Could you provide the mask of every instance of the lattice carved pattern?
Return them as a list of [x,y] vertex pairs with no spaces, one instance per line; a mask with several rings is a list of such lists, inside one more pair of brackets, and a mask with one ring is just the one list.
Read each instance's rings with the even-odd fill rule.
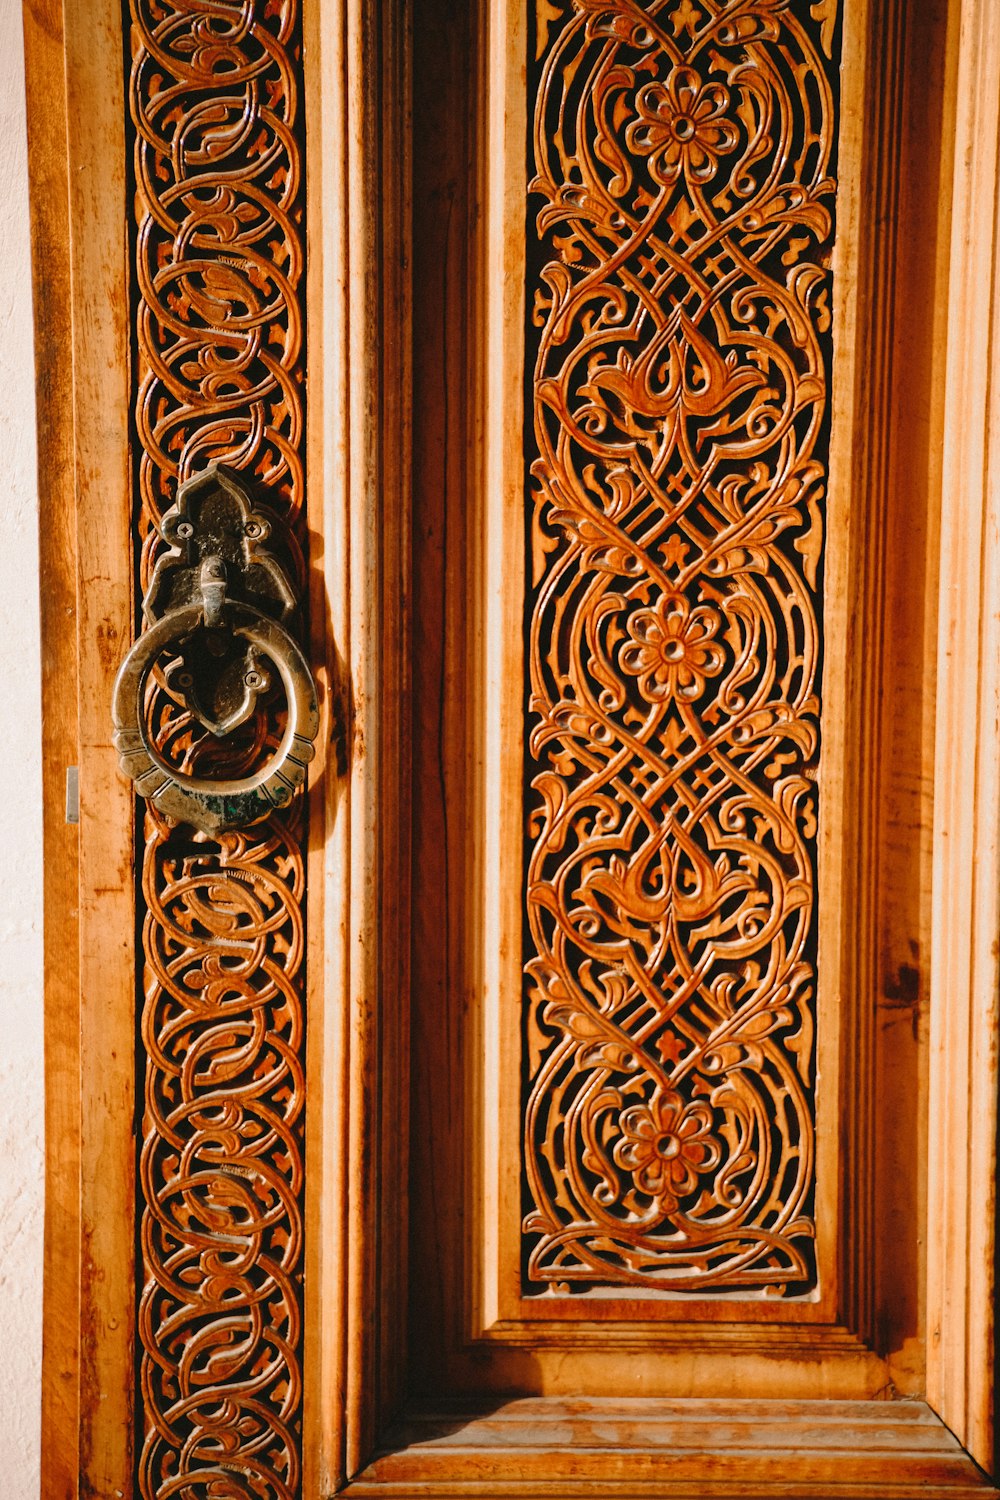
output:
[[[143,977],[140,1050],[146,1082],[139,1169],[140,1440],[136,1491],[144,1497],[291,1500],[300,1490],[303,1109],[304,1105],[304,812],[300,805],[262,825],[206,843],[146,812],[141,874]],[[268,487],[284,551],[302,576],[304,392],[302,293],[304,227],[299,0],[130,0],[128,100],[133,139],[134,483],[141,594],[161,546],[155,526],[182,481],[219,459]],[[162,753],[184,769],[206,773],[213,762],[236,774],[261,760],[276,730],[263,711],[232,745],[212,741],[171,690],[168,672],[157,672],[148,707]]]
[[836,114],[836,0],[537,0],[530,80],[527,342],[529,354],[528,773],[524,1186],[524,1289],[802,1294],[815,1286],[814,1164],[815,898],[822,532],[826,483]]

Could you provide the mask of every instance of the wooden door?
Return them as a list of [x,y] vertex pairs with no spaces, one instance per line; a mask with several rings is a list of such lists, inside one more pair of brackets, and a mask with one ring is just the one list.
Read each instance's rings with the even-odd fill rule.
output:
[[[49,1140],[44,1494],[153,1497],[995,1495],[993,1344],[1000,549],[992,455],[1000,47],[986,0],[872,5],[860,0],[144,0],[27,6],[44,551]],[[161,636],[124,729],[115,674]],[[309,657],[319,717],[295,728],[293,650]],[[240,674],[239,728],[218,735],[222,688]],[[64,821],[66,768],[79,770],[79,821]],[[213,788],[277,769],[234,801]]]

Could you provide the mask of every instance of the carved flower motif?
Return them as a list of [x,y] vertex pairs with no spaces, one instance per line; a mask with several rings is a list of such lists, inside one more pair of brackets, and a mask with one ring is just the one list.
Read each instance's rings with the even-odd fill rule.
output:
[[637,1190],[655,1200],[668,1211],[676,1208],[680,1199],[690,1194],[697,1186],[699,1176],[717,1167],[722,1157],[721,1145],[711,1132],[712,1114],[706,1103],[685,1104],[678,1092],[667,1090],[657,1092],[649,1104],[633,1105],[623,1111],[619,1121],[621,1136],[613,1148],[613,1158],[618,1166],[631,1173]]
[[733,122],[724,118],[730,103],[729,89],[718,83],[702,83],[694,69],[681,67],[674,70],[666,84],[654,82],[643,85],[636,97],[637,119],[626,128],[626,143],[631,150],[649,156],[649,170],[655,181],[670,186],[682,173],[697,182],[707,181],[715,173],[720,154],[733,150],[738,140],[738,132]]
[[714,640],[720,625],[719,613],[708,604],[692,608],[685,595],[662,595],[654,607],[637,611],[630,617],[627,627],[630,639],[622,648],[619,659],[621,669],[627,674],[638,678],[640,691],[649,702],[666,701],[674,697],[694,699],[702,692],[706,678],[718,674],[724,662],[724,651]]

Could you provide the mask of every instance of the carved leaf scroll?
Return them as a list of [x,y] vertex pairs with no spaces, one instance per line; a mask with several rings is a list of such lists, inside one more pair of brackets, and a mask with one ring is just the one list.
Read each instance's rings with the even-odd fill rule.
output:
[[803,1295],[815,1286],[814,1224],[816,855],[822,535],[828,446],[837,43],[834,8],[793,0],[540,0],[529,56],[528,360],[528,779],[524,1134],[524,1289]]
[[[208,842],[147,812],[141,872],[143,986],[139,1047],[145,1077],[139,1160],[139,1452],[136,1491],[146,1500],[203,1496],[219,1500],[291,1500],[300,1493],[304,1066],[304,812],[299,804],[259,826]],[[304,231],[300,14],[296,0],[131,0],[127,88],[133,149],[134,498],[142,596],[164,547],[156,528],[181,482],[221,461],[278,497],[270,522],[302,572],[303,518],[304,365],[302,310]],[[265,758],[280,707],[254,715],[239,734],[218,742],[186,710],[167,666],[156,676],[149,712],[163,757],[193,772],[239,774]]]

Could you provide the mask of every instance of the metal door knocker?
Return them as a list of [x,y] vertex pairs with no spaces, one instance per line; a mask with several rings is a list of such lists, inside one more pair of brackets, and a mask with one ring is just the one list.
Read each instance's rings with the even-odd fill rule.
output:
[[[147,625],[127,654],[116,678],[113,701],[114,739],[121,767],[135,782],[137,791],[165,814],[211,834],[254,824],[288,803],[305,778],[319,724],[315,682],[301,650],[283,624],[298,602],[283,566],[264,545],[273,527],[237,472],[216,464],[181,485],[175,505],[163,515],[159,533],[172,549],[158,559],[142,606]],[[270,747],[260,768],[239,778],[219,779],[192,774],[167,759],[148,724],[149,677],[159,660],[163,690],[220,742],[252,717],[262,695],[270,691],[275,669],[284,692],[286,718],[279,742]]]

